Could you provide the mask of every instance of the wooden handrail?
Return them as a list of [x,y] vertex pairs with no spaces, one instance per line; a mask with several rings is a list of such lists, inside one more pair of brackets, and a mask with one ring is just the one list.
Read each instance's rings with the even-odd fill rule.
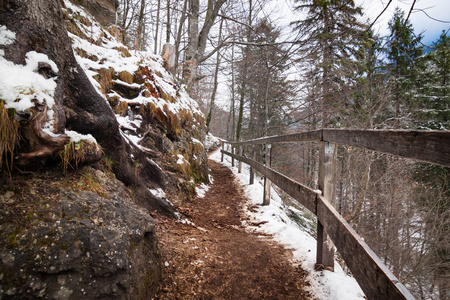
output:
[[450,166],[450,131],[422,130],[370,130],[348,129],[319,129],[321,130],[261,138],[240,142],[225,142],[234,145],[262,144],[292,142],[321,141],[336,143],[342,145],[353,146],[413,159],[444,166]]
[[316,215],[333,241],[367,297],[371,299],[415,299],[412,295],[382,262],[378,256],[372,251],[362,239],[329,203],[320,194],[288,177],[280,173],[249,158],[231,153],[221,149],[222,153],[249,165],[258,171]]

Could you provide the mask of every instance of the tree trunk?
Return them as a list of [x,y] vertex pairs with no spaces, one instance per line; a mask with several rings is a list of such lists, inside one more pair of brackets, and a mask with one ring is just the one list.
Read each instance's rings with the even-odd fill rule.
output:
[[189,20],[188,39],[188,46],[186,52],[183,73],[183,78],[186,82],[189,92],[192,88],[193,84],[197,81],[198,73],[198,66],[205,58],[204,54],[205,52],[208,35],[219,13],[219,10],[226,0],[219,0],[214,4],[214,0],[208,0],[208,5],[204,24],[199,33],[199,0],[190,0],[190,12],[188,16]]
[[142,51],[143,45],[142,41],[143,37],[143,22],[144,16],[145,0],[141,0],[140,12],[138,22],[138,26],[136,38],[136,44],[135,51]]
[[[206,120],[206,126],[208,131],[209,131],[213,110],[215,98],[217,90],[218,82],[218,73],[220,65],[220,51],[217,52],[217,53],[215,70],[213,88],[210,101],[209,111]],[[220,23],[218,41],[219,39],[219,43],[221,42],[221,38],[223,22],[223,18]]]
[[[14,44],[0,46],[4,51],[4,57],[16,64],[25,64],[25,57],[28,52],[33,51],[45,54],[57,65],[59,71],[56,81],[57,85],[54,97],[55,102],[53,106],[55,123],[55,134],[63,134],[66,127],[83,134],[92,134],[103,148],[107,155],[111,156],[114,162],[112,168],[117,177],[127,185],[134,186],[136,198],[149,209],[160,209],[165,212],[172,212],[173,208],[163,200],[156,198],[147,190],[149,186],[156,186],[164,184],[164,176],[161,170],[147,162],[143,153],[136,149],[131,149],[120,133],[119,126],[113,111],[105,99],[99,95],[75,59],[71,45],[64,23],[64,17],[58,0],[4,0],[3,5],[0,9],[0,23],[17,34]],[[139,163],[148,170],[139,177],[135,176],[134,164],[130,157],[131,154],[142,159]]]
[[185,0],[183,5],[183,9],[181,17],[179,23],[177,32],[177,36],[175,42],[175,64],[174,68],[175,70],[175,74],[177,73],[179,57],[180,53],[180,47],[182,32],[184,23],[186,19],[186,12],[187,4],[189,0]]
[[170,0],[167,0],[167,10],[166,27],[166,43],[170,43],[170,33],[171,29],[170,20]]
[[[246,54],[248,47],[247,45],[244,49],[244,55],[243,53],[244,62],[243,73],[242,71],[241,78],[240,97],[238,117],[236,128],[236,141],[240,141],[241,137],[241,133],[243,117],[244,106],[245,96],[246,81],[247,63],[245,59]],[[248,20],[247,37],[247,41],[250,41],[251,28],[252,22],[252,11],[253,9],[252,4],[252,0],[249,0],[249,11]]]
[[161,0],[158,0],[157,4],[157,8],[156,25],[155,35],[154,44],[154,54],[159,54],[157,53],[158,41],[159,23],[160,13],[160,5]]

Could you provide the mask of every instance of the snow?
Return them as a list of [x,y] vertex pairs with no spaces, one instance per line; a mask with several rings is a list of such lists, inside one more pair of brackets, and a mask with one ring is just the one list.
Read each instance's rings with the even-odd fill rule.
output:
[[[300,212],[294,208],[286,206],[273,188],[271,191],[271,201],[269,206],[258,206],[262,203],[263,186],[257,179],[253,185],[248,185],[249,179],[248,169],[244,168],[242,173],[238,175],[236,167],[231,167],[231,158],[225,156],[225,160],[222,164],[228,167],[233,171],[238,183],[242,185],[249,200],[248,205],[258,208],[252,212],[247,210],[246,213],[250,220],[246,225],[249,230],[272,235],[274,240],[282,244],[288,249],[292,249],[294,258],[292,262],[295,265],[299,265],[309,273],[307,279],[311,285],[310,290],[313,296],[319,299],[346,300],[359,299],[364,299],[364,294],[355,279],[345,274],[339,264],[335,261],[335,272],[323,271],[318,272],[314,270],[316,255],[316,240],[307,231],[307,229],[299,227],[288,215],[286,211],[288,210]],[[220,148],[210,155],[210,158],[220,163],[221,157]],[[247,225],[256,221],[258,223],[266,221],[267,222],[257,227]]]
[[67,130],[66,128],[65,133],[65,134],[69,136],[72,142],[77,143],[83,140],[85,140],[95,144],[97,144],[97,142],[95,138],[90,134],[84,135],[72,130]]
[[165,193],[161,188],[156,188],[158,189],[148,189],[155,197],[162,198],[166,198],[166,194]]
[[[0,97],[4,102],[6,108],[12,108],[19,112],[24,112],[35,106],[35,102],[42,104],[46,104],[48,108],[47,113],[48,121],[45,125],[44,128],[47,133],[52,134],[53,130],[53,120],[54,112],[52,108],[55,103],[54,94],[57,85],[54,78],[47,79],[37,72],[39,62],[44,62],[50,65],[53,71],[57,73],[58,69],[55,63],[49,59],[47,55],[31,51],[26,54],[26,65],[17,65],[7,60],[0,54]],[[6,31],[4,29],[0,29],[1,33]]]
[[7,27],[3,25],[4,26],[0,26],[0,45],[9,45],[13,43],[15,41],[16,35],[15,33],[7,29]]
[[207,191],[209,190],[210,186],[203,183],[201,184],[195,188],[196,193],[198,198],[204,198],[206,194]]
[[177,154],[178,160],[177,159],[177,164],[181,165],[187,163],[188,163],[183,155],[179,154]]
[[205,143],[206,149],[213,149],[219,146],[220,146],[220,140],[216,137],[214,136],[210,133],[209,132],[205,139]]

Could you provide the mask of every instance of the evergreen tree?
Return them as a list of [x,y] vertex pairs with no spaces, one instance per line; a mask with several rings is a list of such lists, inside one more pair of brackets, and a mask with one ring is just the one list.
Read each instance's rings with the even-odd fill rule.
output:
[[391,127],[411,127],[411,115],[409,114],[417,104],[414,100],[417,98],[418,91],[416,85],[421,66],[420,58],[423,53],[423,47],[419,46],[422,36],[415,36],[412,24],[407,20],[405,20],[404,13],[401,9],[397,7],[393,17],[389,22],[390,35],[388,39],[386,51],[389,62],[388,69],[390,73],[393,92],[391,111],[388,118],[395,120]]
[[425,69],[419,80],[420,93],[418,97],[418,107],[414,115],[414,119],[417,127],[421,129],[427,129],[448,130],[450,127],[450,112],[449,108],[450,104],[450,38],[444,31],[437,41],[433,45],[433,50],[426,54],[425,59]]
[[306,14],[303,19],[292,23],[303,38],[306,46],[301,49],[302,56],[315,61],[312,72],[321,79],[311,81],[320,83],[320,96],[322,107],[321,111],[322,127],[326,127],[336,120],[336,113],[341,101],[345,100],[352,83],[352,77],[357,61],[358,50],[363,34],[364,25],[358,22],[357,18],[362,14],[361,8],[356,6],[353,0],[296,0],[297,5],[295,9]]
[[285,118],[288,116],[287,112],[291,111],[291,102],[294,97],[294,88],[293,83],[288,80],[286,75],[284,74],[288,67],[288,56],[286,51],[282,45],[275,44],[280,32],[266,19],[262,19],[251,33],[250,39],[253,44],[247,46],[240,63],[238,79],[245,80],[245,84],[240,84],[241,88],[245,88],[244,93],[248,107],[248,112],[247,138],[253,138],[278,133],[282,130]]

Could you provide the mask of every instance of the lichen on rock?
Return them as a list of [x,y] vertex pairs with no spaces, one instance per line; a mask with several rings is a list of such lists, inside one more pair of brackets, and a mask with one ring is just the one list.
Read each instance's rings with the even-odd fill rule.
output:
[[[103,172],[87,167],[78,175],[46,174],[35,178],[31,178],[14,189],[0,192],[0,298],[7,299],[11,298],[88,299],[103,297],[110,299],[122,299],[133,293],[150,294],[159,281],[161,274],[161,268],[155,243],[154,230],[154,222],[149,214],[134,204],[129,189],[116,179],[106,176]],[[145,287],[138,284],[149,272],[153,272],[153,279]],[[102,187],[102,191],[96,191],[92,181]],[[42,183],[48,184],[50,179],[54,180],[51,186],[43,187]],[[87,181],[85,176],[91,176]]]

